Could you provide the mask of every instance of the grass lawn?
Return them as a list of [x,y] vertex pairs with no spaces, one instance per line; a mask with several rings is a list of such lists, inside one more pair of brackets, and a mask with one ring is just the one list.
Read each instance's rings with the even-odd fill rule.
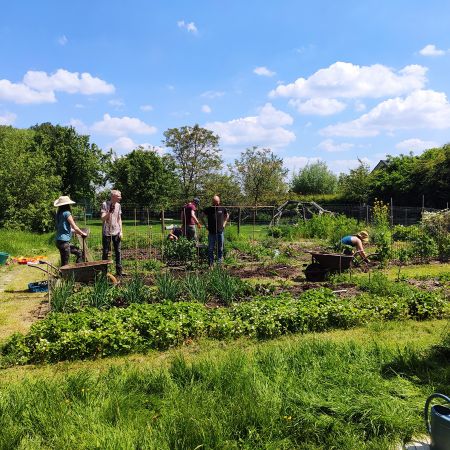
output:
[[200,341],[180,350],[96,361],[57,364],[52,366],[10,368],[0,372],[1,395],[0,400],[0,448],[65,449],[109,448],[176,449],[212,448],[317,449],[388,449],[414,435],[423,433],[422,408],[427,395],[436,390],[449,394],[450,366],[431,346],[440,343],[449,325],[444,321],[417,322],[374,324],[354,330],[284,337],[275,341],[258,343],[243,339],[236,342]]

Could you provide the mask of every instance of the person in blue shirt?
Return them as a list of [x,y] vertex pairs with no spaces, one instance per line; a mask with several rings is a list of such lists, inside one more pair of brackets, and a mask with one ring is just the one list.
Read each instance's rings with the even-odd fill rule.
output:
[[351,246],[355,249],[353,253],[359,253],[365,261],[367,260],[367,256],[364,250],[363,244],[368,242],[369,238],[369,235],[367,231],[361,231],[355,235],[347,235],[340,240],[343,245]]
[[69,262],[70,254],[75,254],[77,263],[82,262],[82,251],[75,245],[71,244],[71,240],[73,232],[85,238],[87,236],[76,224],[72,214],[70,205],[75,204],[68,196],[61,196],[54,202],[54,206],[58,208],[56,215],[56,245],[60,253],[61,259],[61,266],[67,265]]

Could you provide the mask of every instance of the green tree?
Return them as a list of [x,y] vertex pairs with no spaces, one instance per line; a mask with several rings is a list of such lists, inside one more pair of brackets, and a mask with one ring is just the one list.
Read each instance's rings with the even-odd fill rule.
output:
[[0,227],[29,229],[35,231],[47,231],[53,229],[54,225],[53,212],[53,202],[59,195],[59,188],[61,181],[57,175],[53,175],[48,169],[51,164],[50,158],[41,150],[33,148],[34,131],[30,130],[20,130],[12,127],[0,126],[0,182]]
[[296,174],[294,174],[291,183],[292,191],[298,194],[308,195],[313,194],[333,194],[336,190],[338,181],[338,177],[328,169],[327,163],[323,161],[319,161],[311,164],[308,164]]
[[69,126],[53,125],[49,123],[42,123],[31,128],[34,132],[33,147],[36,151],[40,151],[49,156],[51,172],[61,178],[59,190],[63,193],[78,201],[85,199],[93,200],[95,195],[95,188],[104,184],[104,171],[111,154],[104,154],[96,144],[89,143],[89,136],[78,134],[74,128]]
[[218,174],[210,177],[204,181],[204,188],[202,196],[207,205],[214,195],[219,195],[221,199],[221,204],[230,206],[243,204],[243,195],[239,184],[231,174]]
[[343,196],[350,201],[355,201],[361,203],[367,202],[371,191],[371,178],[369,165],[358,159],[360,165],[355,169],[350,170],[349,174],[341,174],[339,178],[339,189]]
[[222,160],[220,154],[219,141],[219,137],[211,131],[201,127],[197,124],[192,127],[188,126],[169,129],[164,132],[165,139],[163,140],[163,144],[171,149],[176,162],[176,168],[180,178],[181,184],[181,188],[182,200],[188,200],[202,191],[204,182],[211,174],[216,172],[222,168]]
[[121,191],[125,203],[141,206],[146,206],[156,209],[166,208],[174,204],[179,193],[179,181],[175,171],[175,164],[174,160],[171,156],[167,155],[160,156],[156,151],[140,146],[128,154],[114,160],[111,164],[109,174],[109,178],[115,188]]
[[283,159],[277,156],[268,148],[259,149],[257,145],[242,152],[239,160],[235,160],[234,166],[230,166],[230,170],[233,174],[240,185],[243,192],[246,198],[251,204],[255,206],[264,202],[271,203],[278,203],[281,197],[285,195],[287,190],[287,186],[284,180],[287,174],[288,170],[283,167]]

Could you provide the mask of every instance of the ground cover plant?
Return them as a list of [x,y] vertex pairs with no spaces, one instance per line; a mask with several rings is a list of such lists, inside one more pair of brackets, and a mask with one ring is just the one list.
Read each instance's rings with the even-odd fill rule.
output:
[[[44,368],[22,373],[5,371],[1,383],[0,410],[0,448],[66,449],[79,448],[121,448],[164,449],[223,448],[320,449],[376,450],[392,448],[423,432],[422,408],[426,397],[436,389],[446,393],[450,382],[449,355],[441,351],[447,341],[434,337],[430,330],[443,330],[446,325],[437,323],[393,323],[387,324],[378,323],[346,336],[342,332],[319,336],[291,337],[246,347],[241,344],[226,344],[225,349],[176,353],[162,361],[140,359],[89,364],[84,367]],[[205,350],[213,345],[205,342]],[[398,346],[398,336],[404,339]]]

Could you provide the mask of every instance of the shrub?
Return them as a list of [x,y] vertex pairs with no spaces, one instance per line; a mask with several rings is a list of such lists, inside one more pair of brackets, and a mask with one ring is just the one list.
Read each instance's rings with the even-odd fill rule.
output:
[[182,263],[186,263],[192,261],[197,258],[196,243],[194,240],[189,240],[181,236],[178,240],[174,241],[168,240],[164,244],[164,255],[166,260],[172,262]]
[[422,234],[422,231],[420,227],[416,225],[408,226],[399,225],[395,225],[392,229],[392,237],[394,241],[410,241],[414,240],[417,236]]

